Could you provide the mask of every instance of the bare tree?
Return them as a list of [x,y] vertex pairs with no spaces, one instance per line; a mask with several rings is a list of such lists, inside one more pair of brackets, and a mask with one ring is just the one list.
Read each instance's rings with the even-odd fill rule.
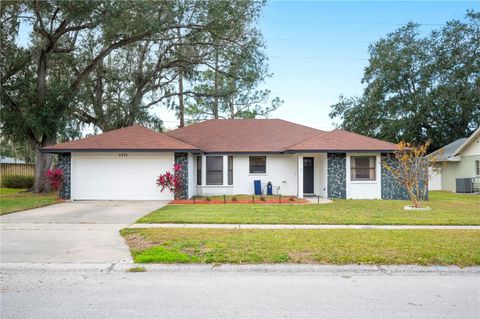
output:
[[411,143],[401,142],[398,145],[398,149],[395,153],[395,158],[396,160],[393,165],[384,160],[382,164],[392,175],[396,181],[404,187],[410,200],[415,208],[423,208],[423,201],[427,198],[428,186],[428,182],[434,174],[438,174],[441,170],[441,166],[437,164],[436,157],[428,157],[426,155],[430,142],[420,145],[412,145]]

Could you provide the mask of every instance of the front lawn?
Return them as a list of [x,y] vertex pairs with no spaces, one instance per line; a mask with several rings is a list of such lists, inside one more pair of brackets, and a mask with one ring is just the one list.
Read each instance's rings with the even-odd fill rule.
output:
[[230,263],[234,264],[251,263],[302,263],[333,264],[409,264],[432,265],[452,265],[465,266],[480,265],[480,231],[472,230],[356,230],[346,229],[310,230],[195,229],[168,229],[125,229],[121,232],[129,245],[134,261],[138,263]]
[[4,195],[13,194],[25,191],[24,189],[12,188],[0,188],[0,195]]
[[331,204],[311,205],[273,205],[238,204],[196,205],[169,205],[150,214],[140,219],[138,223],[209,223],[242,224],[337,224],[396,225],[408,224],[413,225],[480,225],[480,195],[459,194],[444,192],[430,192],[430,200],[425,203],[433,209],[429,211],[406,211],[402,208],[409,203],[405,201],[381,200],[336,200]]
[[35,194],[19,189],[4,188],[0,188],[0,215],[2,215],[15,212],[33,208],[50,205],[59,202],[57,198],[56,194],[52,193],[46,194]]

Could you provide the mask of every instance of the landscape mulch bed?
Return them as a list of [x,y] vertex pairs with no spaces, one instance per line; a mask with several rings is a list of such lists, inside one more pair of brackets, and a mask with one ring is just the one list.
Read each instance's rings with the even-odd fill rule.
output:
[[309,204],[308,200],[295,198],[296,199],[284,198],[279,199],[279,198],[272,197],[270,198],[266,198],[263,200],[256,198],[254,200],[245,198],[246,199],[238,199],[234,201],[230,199],[225,200],[223,199],[213,199],[209,200],[203,199],[180,199],[171,201],[170,204],[253,204],[251,203],[258,204]]

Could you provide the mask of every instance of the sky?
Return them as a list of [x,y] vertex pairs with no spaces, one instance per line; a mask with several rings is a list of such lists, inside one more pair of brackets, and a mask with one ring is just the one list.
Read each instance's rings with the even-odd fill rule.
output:
[[[279,118],[325,130],[333,129],[335,122],[329,117],[330,105],[335,104],[341,94],[348,96],[361,95],[363,86],[361,82],[363,71],[368,63],[368,45],[412,20],[421,24],[421,31],[426,34],[443,26],[446,21],[453,19],[463,19],[467,9],[480,10],[480,1],[328,1],[293,2],[289,1],[268,1],[259,25],[266,41],[270,70],[274,75],[265,82],[264,87],[270,89],[273,97],[277,96],[284,100],[282,106],[270,115],[270,118]],[[173,128],[178,124],[173,113],[164,111],[159,111],[166,127]]]
[[[283,119],[324,130],[332,130],[338,122],[329,118],[330,106],[336,103],[340,95],[351,96],[360,96],[363,88],[361,81],[364,69],[368,64],[368,49],[369,45],[411,21],[421,24],[420,31],[426,35],[435,29],[439,29],[448,21],[454,19],[463,19],[468,9],[480,10],[480,0],[472,1],[275,1],[269,0],[265,6],[259,25],[267,44],[266,53],[272,77],[266,80],[262,88],[271,90],[272,98],[277,96],[285,102],[268,117]],[[153,110],[164,122],[165,129],[175,129],[179,123],[174,112],[159,106]],[[21,43],[26,43],[28,38],[28,28],[24,25],[21,34]]]

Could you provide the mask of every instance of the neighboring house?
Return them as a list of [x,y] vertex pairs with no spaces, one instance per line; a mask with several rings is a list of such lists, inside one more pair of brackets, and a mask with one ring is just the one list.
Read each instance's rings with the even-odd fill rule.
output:
[[437,174],[429,181],[429,190],[442,190],[456,192],[456,178],[468,178],[475,179],[475,185],[480,184],[480,127],[469,138],[462,138],[455,141],[428,155],[433,156],[441,167],[441,172]]
[[272,183],[275,194],[303,196],[314,195],[333,198],[372,199],[402,199],[406,196],[403,188],[398,185],[381,163],[382,159],[392,161],[392,153],[397,149],[395,144],[340,130],[327,132],[277,119],[241,119],[235,120],[210,120],[164,133],[158,133],[140,126],[134,126],[44,148],[44,152],[59,153],[59,166],[65,171],[65,180],[61,196],[75,200],[155,200],[173,198],[168,192],[160,192],[155,183],[158,175],[172,169],[174,163],[183,164],[186,181],[181,198],[204,195],[243,194],[254,194],[254,180],[260,180],[264,192],[268,182]]
[[0,163],[3,164],[24,164],[27,163],[23,160],[17,159],[18,158],[6,157],[1,157],[0,159]]

